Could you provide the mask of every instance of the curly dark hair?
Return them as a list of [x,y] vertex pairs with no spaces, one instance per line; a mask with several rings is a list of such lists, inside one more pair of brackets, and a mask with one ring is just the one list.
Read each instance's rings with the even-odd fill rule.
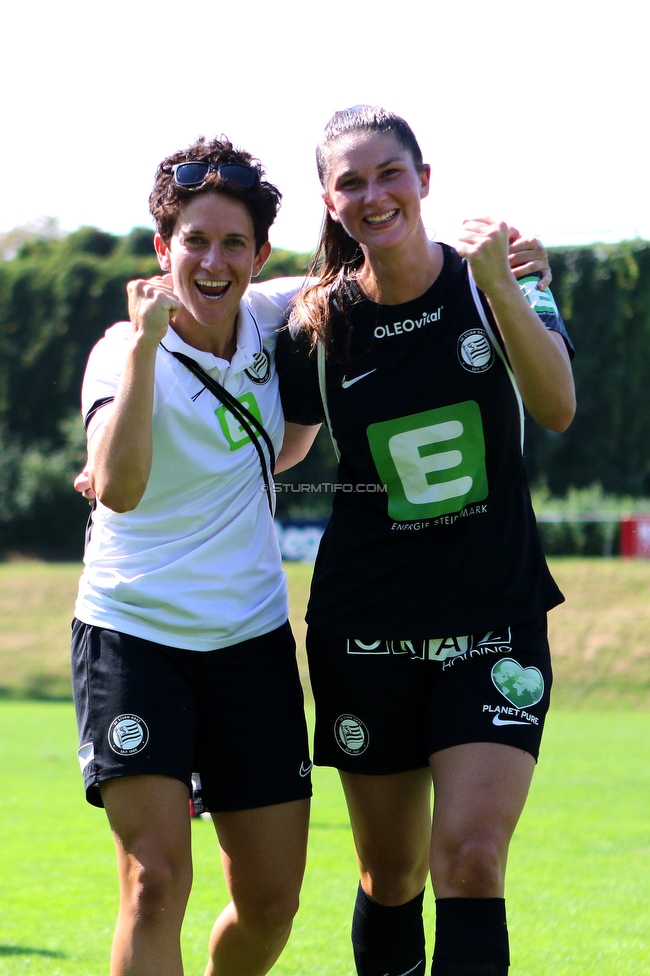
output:
[[[274,185],[264,179],[264,171],[259,161],[250,154],[234,147],[225,135],[208,141],[203,135],[186,149],[177,152],[164,159],[157,168],[154,185],[149,198],[149,210],[153,217],[158,232],[167,245],[170,241],[183,204],[199,194],[206,192],[217,192],[242,201],[249,213],[253,224],[257,252],[268,239],[268,232],[277,215],[282,195]],[[172,178],[171,167],[178,163],[197,160],[226,164],[234,164],[258,168],[259,179],[252,188],[245,188],[223,179],[215,169],[209,173],[204,184],[198,189],[179,187]]]

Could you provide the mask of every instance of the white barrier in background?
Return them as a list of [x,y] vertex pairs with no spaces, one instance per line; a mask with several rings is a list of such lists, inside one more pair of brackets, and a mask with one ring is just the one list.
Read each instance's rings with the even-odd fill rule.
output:
[[[650,558],[650,516],[646,515],[624,517],[600,513],[585,513],[569,515],[562,513],[548,513],[537,516],[537,521],[543,523],[576,522],[603,523],[605,528],[603,555],[610,558],[613,554],[615,529],[621,523],[621,555]],[[274,522],[283,559],[290,561],[313,562],[316,557],[319,544],[327,524],[327,520],[276,520]]]
[[287,521],[282,522],[276,518],[274,522],[283,559],[291,561],[311,562],[315,560],[319,544],[325,529],[326,521],[305,522]]

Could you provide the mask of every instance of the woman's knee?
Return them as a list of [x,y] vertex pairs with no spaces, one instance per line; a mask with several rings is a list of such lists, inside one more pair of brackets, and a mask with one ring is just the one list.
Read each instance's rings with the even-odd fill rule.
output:
[[436,882],[444,884],[446,889],[451,889],[458,897],[500,897],[503,889],[506,854],[491,836],[475,836],[467,838],[448,848],[445,856],[440,859],[432,872],[435,888]]
[[137,857],[130,854],[128,861],[121,873],[122,902],[136,917],[140,924],[156,924],[180,913],[181,917],[189,897],[192,880],[191,863],[177,863],[160,854]]
[[403,852],[402,857],[395,857],[379,850],[374,852],[366,851],[359,855],[362,883],[367,894],[376,901],[383,905],[389,906],[405,904],[422,891],[426,883],[429,867],[427,850]]
[[275,933],[281,933],[290,928],[299,907],[299,896],[297,891],[259,891],[251,895],[239,897],[234,896],[233,901],[240,923],[253,931],[271,936]]

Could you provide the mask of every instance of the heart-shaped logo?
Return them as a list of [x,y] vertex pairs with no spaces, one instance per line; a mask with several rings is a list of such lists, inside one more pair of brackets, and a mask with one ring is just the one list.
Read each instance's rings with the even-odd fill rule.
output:
[[531,706],[539,702],[544,694],[544,679],[538,668],[531,666],[524,669],[516,660],[509,658],[503,658],[493,666],[491,674],[494,685],[505,698],[513,705],[518,708],[523,708]]

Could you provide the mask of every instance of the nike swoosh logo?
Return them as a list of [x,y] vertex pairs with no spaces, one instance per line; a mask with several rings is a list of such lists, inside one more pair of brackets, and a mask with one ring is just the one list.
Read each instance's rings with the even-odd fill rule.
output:
[[[399,974],[399,976],[408,976],[412,973],[423,964],[425,960],[424,959],[418,961],[415,966],[412,967],[406,971],[402,974]],[[385,976],[390,976],[390,974],[386,973]]]
[[313,761],[306,765],[303,761],[300,766],[299,775],[303,778],[307,776],[310,772],[313,766]]
[[341,385],[343,389],[347,389],[355,383],[364,378],[370,375],[375,372],[377,368],[374,369],[364,374],[355,377],[349,380],[348,381],[344,375]]
[[525,721],[509,720],[502,720],[499,714],[493,716],[493,724],[497,726],[510,725],[515,724],[530,725],[531,723]]

